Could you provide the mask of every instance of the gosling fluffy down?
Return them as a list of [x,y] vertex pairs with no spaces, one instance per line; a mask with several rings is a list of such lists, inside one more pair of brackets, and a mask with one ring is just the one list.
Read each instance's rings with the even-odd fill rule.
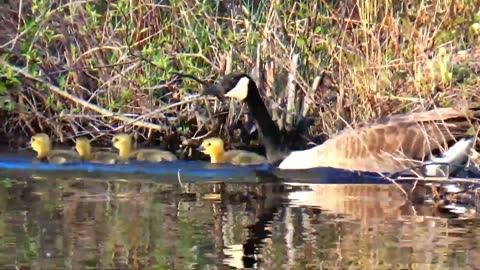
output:
[[132,142],[132,136],[128,134],[123,133],[115,135],[112,139],[112,142],[114,147],[119,150],[119,156],[120,160],[125,161],[131,159],[139,161],[159,162],[166,161],[173,161],[177,160],[176,155],[170,152],[156,149],[133,149]]
[[77,138],[75,148],[79,155],[82,161],[86,162],[95,163],[111,164],[115,164],[120,155],[110,152],[103,152],[97,151],[93,152],[90,142],[87,138]]
[[210,156],[211,163],[229,163],[237,165],[243,165],[260,164],[267,163],[266,157],[254,153],[242,150],[236,150],[224,151],[224,143],[222,139],[215,137],[204,140],[198,149],[205,154]]
[[47,134],[43,133],[39,133],[31,137],[30,144],[32,148],[37,154],[36,160],[38,161],[51,163],[56,164],[62,164],[72,162],[80,162],[80,157],[75,151],[65,150],[52,150],[52,144],[50,138]]

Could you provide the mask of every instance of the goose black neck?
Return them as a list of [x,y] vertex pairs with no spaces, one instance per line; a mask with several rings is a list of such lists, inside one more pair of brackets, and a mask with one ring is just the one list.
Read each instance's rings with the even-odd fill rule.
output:
[[249,89],[248,94],[245,100],[253,117],[256,121],[259,129],[263,136],[263,143],[265,147],[268,161],[274,161],[279,159],[279,155],[282,149],[280,133],[279,129],[273,121],[260,95],[257,87],[254,81],[250,80],[248,87]]

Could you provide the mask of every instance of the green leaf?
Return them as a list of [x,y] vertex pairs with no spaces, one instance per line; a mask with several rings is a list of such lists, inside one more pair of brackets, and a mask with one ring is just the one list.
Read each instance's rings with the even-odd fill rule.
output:
[[301,48],[305,47],[306,43],[306,40],[304,38],[300,37],[298,37],[296,41],[297,42],[297,46]]
[[4,82],[2,81],[4,80],[0,81],[0,95],[4,96],[3,95],[5,94],[6,90],[6,86]]

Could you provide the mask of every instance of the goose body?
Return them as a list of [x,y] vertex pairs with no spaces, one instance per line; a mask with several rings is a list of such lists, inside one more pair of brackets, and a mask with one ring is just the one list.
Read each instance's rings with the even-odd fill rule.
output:
[[36,160],[38,161],[51,163],[56,164],[62,164],[70,162],[79,162],[80,158],[78,154],[74,151],[57,149],[52,151],[52,144],[49,136],[45,133],[41,133],[35,135],[31,137],[30,143],[32,148],[37,154]]
[[156,149],[133,149],[132,142],[132,137],[128,134],[117,134],[112,138],[112,142],[114,147],[119,150],[119,160],[126,161],[130,159],[140,161],[159,162],[166,161],[173,161],[177,160],[176,155],[170,152]]
[[441,157],[432,156],[431,153],[443,147],[448,147],[447,140],[443,141],[442,136],[448,136],[439,134],[439,138],[434,139],[424,131],[418,130],[419,126],[415,124],[409,127],[401,125],[395,126],[370,126],[358,129],[352,129],[346,130],[322,144],[306,150],[290,152],[281,162],[277,168],[282,169],[306,169],[316,167],[330,167],[360,171],[381,172],[393,173],[428,164],[425,168],[425,174],[429,176],[445,176],[446,164],[453,165],[463,164],[467,160],[469,151],[473,144],[475,138],[461,138],[446,151],[441,153]]
[[224,151],[224,143],[222,139],[218,138],[209,138],[202,142],[202,143],[198,149],[200,151],[207,155],[209,155],[212,163],[229,163],[237,165],[241,165],[262,164],[267,162],[266,158],[258,154],[242,150],[234,150]]
[[[241,73],[231,73],[218,83],[207,88],[204,93],[233,98],[246,102],[263,136],[263,140],[269,161],[278,164],[279,169],[305,169],[317,167],[331,167],[349,170],[393,173],[424,165],[429,161],[446,161],[451,164],[457,164],[465,161],[473,144],[474,140],[468,133],[472,120],[476,120],[479,114],[478,108],[462,111],[451,108],[440,108],[429,111],[395,115],[361,124],[343,131],[326,141],[322,144],[303,151],[292,151],[281,144],[278,128],[272,120],[266,107],[261,98],[255,83],[248,75]],[[441,166],[432,164],[427,168],[426,173],[438,175],[441,170]],[[452,151],[446,151],[451,145],[455,146]],[[438,153],[442,156],[437,158],[433,155]]]
[[84,138],[77,138],[75,147],[82,161],[93,163],[115,164],[117,159],[119,158],[119,155],[115,153],[109,152],[92,151],[91,145],[88,139]]

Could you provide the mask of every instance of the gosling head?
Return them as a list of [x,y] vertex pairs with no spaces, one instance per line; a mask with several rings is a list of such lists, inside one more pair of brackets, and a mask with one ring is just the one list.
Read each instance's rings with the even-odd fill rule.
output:
[[224,151],[224,143],[222,139],[218,138],[211,138],[204,141],[203,141],[201,145],[199,146],[197,150],[204,153],[205,154],[211,156],[212,160],[222,155]]
[[227,75],[219,82],[208,87],[204,90],[203,94],[212,95],[219,97],[226,97],[238,99],[240,102],[246,99],[249,93],[249,87],[250,83],[254,83],[251,77],[244,73],[235,73],[231,73]]
[[40,159],[46,157],[48,153],[51,149],[51,143],[50,139],[48,135],[44,133],[40,133],[35,135],[31,137],[30,143],[32,148],[36,153],[37,151],[37,157]]
[[88,139],[86,138],[78,138],[76,141],[76,143],[75,148],[81,158],[85,158],[89,156],[91,153],[91,145]]
[[113,147],[119,150],[119,154],[122,158],[128,156],[131,150],[132,138],[129,134],[127,134],[121,133],[123,134],[118,134],[113,137],[112,139]]

